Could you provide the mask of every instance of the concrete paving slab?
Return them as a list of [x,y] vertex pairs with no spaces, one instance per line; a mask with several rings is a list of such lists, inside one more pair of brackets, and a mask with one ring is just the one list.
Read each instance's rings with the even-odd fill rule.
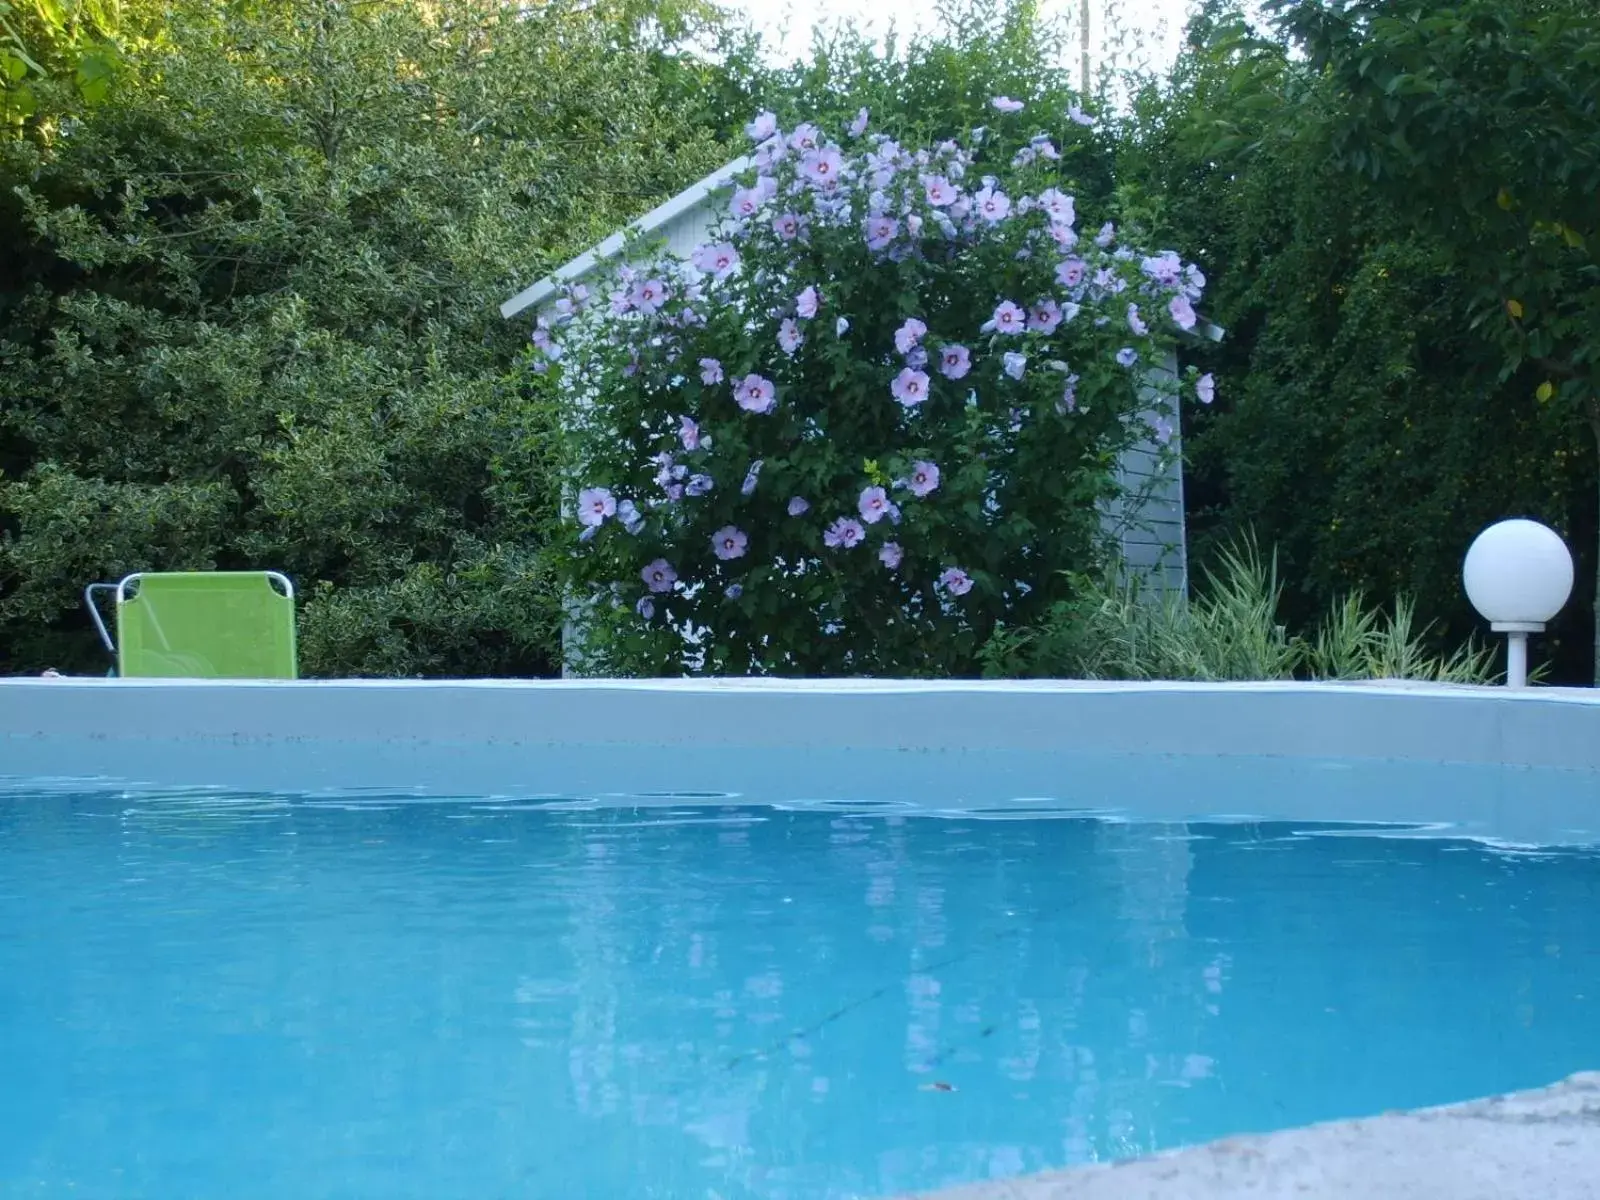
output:
[[1545,1200],[1600,1200],[1600,1072],[1585,1072],[1543,1089],[1449,1106],[1299,1128],[1266,1135],[1238,1137],[1149,1158],[1075,1169],[941,1191],[922,1200],[1215,1200],[1238,1197],[1293,1200]]

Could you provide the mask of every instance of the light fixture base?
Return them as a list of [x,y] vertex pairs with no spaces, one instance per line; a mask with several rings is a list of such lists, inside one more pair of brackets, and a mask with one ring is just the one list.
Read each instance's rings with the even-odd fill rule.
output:
[[1542,623],[1530,622],[1504,622],[1491,622],[1491,631],[1499,633],[1520,633],[1527,634],[1543,632],[1546,626]]

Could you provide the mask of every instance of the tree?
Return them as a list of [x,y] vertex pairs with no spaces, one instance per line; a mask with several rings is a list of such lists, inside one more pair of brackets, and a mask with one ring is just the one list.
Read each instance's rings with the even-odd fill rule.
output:
[[[1480,625],[1459,587],[1460,558],[1472,536],[1492,519],[1522,511],[1566,531],[1585,561],[1596,525],[1594,445],[1535,392],[1544,377],[1526,360],[1508,377],[1499,342],[1484,335],[1479,280],[1435,222],[1420,220],[1387,185],[1344,165],[1334,146],[1348,115],[1346,96],[1333,79],[1271,36],[1244,23],[1227,3],[1211,3],[1190,28],[1190,43],[1170,78],[1141,92],[1126,136],[1118,140],[1118,174],[1133,203],[1170,242],[1196,245],[1210,283],[1207,315],[1228,330],[1223,343],[1203,349],[1202,363],[1218,375],[1216,408],[1185,412],[1186,486],[1193,556],[1202,561],[1251,531],[1278,552],[1283,569],[1285,620],[1305,628],[1346,592],[1416,596],[1421,624],[1434,624],[1440,644],[1459,642]],[[1581,580],[1577,601],[1553,628],[1550,642],[1559,678],[1585,678],[1592,670]]]
[[509,370],[528,332],[499,319],[497,303],[533,274],[701,174],[726,154],[696,125],[700,69],[684,49],[705,25],[701,7],[682,3],[547,3],[297,0],[170,4],[160,37],[130,52],[117,103],[81,113],[73,128],[15,139],[0,149],[0,246],[18,269],[0,284],[0,658],[9,669],[88,666],[96,660],[77,596],[84,582],[133,570],[243,566],[284,568],[302,586],[302,657],[313,674],[522,674],[550,671],[556,614],[536,557],[549,511],[545,432]]
[[[1346,171],[1371,179],[1399,219],[1431,234],[1442,254],[1441,265],[1469,289],[1469,323],[1496,352],[1504,381],[1530,370],[1537,380],[1528,399],[1564,428],[1585,428],[1600,447],[1600,177],[1600,13],[1586,0],[1276,0],[1281,25],[1305,50],[1335,99],[1326,120],[1333,156]],[[1600,609],[1594,615],[1595,680],[1600,683]]]

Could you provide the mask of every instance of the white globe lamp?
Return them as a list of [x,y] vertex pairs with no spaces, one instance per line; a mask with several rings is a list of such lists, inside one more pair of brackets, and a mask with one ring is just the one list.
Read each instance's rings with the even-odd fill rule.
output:
[[1463,581],[1470,603],[1490,624],[1493,631],[1508,634],[1506,685],[1516,688],[1527,686],[1527,635],[1539,632],[1563,608],[1571,593],[1574,580],[1573,558],[1561,538],[1549,527],[1534,521],[1520,518],[1498,522],[1481,532],[1468,549],[1463,568]]

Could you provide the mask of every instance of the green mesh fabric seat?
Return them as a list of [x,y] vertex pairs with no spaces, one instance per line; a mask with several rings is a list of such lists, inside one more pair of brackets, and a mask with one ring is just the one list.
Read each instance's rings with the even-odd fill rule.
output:
[[[289,580],[278,572],[219,572],[137,573],[114,585],[91,585],[87,595],[90,611],[108,648],[116,657],[118,674],[124,678],[289,679],[298,677],[293,590]],[[93,602],[96,588],[115,591],[117,637],[114,644]]]

